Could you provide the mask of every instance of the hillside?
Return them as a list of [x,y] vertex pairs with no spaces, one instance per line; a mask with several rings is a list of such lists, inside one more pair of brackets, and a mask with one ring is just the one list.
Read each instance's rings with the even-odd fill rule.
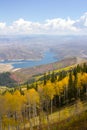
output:
[[6,86],[11,87],[15,87],[16,83],[16,81],[11,78],[11,74],[8,72],[4,73],[0,73],[0,86]]
[[[73,58],[73,60],[69,59],[65,61],[72,61],[74,62],[69,62],[67,63],[72,63],[75,65],[69,66],[67,64],[67,67],[61,69],[61,66],[60,68],[61,72],[57,70],[53,71],[51,72],[53,73],[47,73],[44,75],[42,75],[43,79],[41,82],[37,81],[37,85],[35,81],[33,84],[26,83],[28,84],[23,84],[15,88],[7,89],[4,91],[0,91],[0,103],[1,123],[1,130],[8,130],[8,128],[11,130],[29,130],[27,129],[34,130],[69,130],[74,128],[76,130],[80,130],[80,128],[84,129],[85,130],[87,127],[86,123],[87,121],[87,64],[85,63],[82,64],[82,60],[77,58]],[[81,64],[77,65],[73,63],[79,63],[77,62],[81,62]],[[81,122],[80,127],[79,126],[79,122],[80,124]]]
[[[77,115],[74,115],[70,118],[66,118],[68,119],[61,121],[59,124],[58,122],[54,123],[51,124],[50,127],[51,130],[87,130],[87,111],[83,112]],[[47,126],[45,126],[44,129],[46,130],[47,128]]]
[[19,82],[23,82],[29,80],[27,79],[35,78],[35,76],[40,75],[47,72],[56,70],[67,67],[81,63],[86,62],[86,59],[84,59],[76,57],[71,57],[73,58],[66,58],[60,61],[44,65],[37,66],[29,68],[20,69],[12,73],[12,78],[18,81]]
[[[12,68],[13,67],[9,64],[1,64],[0,67],[0,80],[1,78],[0,83],[0,85],[3,86],[3,85],[7,86],[11,86],[12,85],[13,87],[15,83],[17,83],[18,84],[24,83],[24,82],[28,81],[28,83],[31,83],[38,80],[39,79],[43,80],[41,79],[43,79],[43,74],[49,72],[47,73],[51,72],[51,74],[54,70],[56,73],[60,71],[65,70],[65,71],[70,69],[76,65],[80,63],[80,64],[86,62],[86,59],[84,59],[77,57],[73,57],[71,58],[67,58],[63,60],[56,62],[44,65],[37,66],[29,68],[20,69],[16,69]],[[8,80],[9,81],[5,80],[3,79],[2,81],[2,75],[5,75],[7,79],[9,78],[9,80]],[[8,77],[7,72],[9,72],[10,76]],[[12,81],[16,81],[14,82],[9,82],[10,79],[10,81],[14,80]]]

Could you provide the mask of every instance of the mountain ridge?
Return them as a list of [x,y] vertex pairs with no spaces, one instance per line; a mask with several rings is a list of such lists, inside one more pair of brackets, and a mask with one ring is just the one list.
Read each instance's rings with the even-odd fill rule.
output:
[[66,58],[64,59],[53,63],[47,64],[36,66],[29,68],[24,68],[17,70],[14,72],[12,72],[12,78],[14,78],[14,79],[19,81],[17,82],[23,82],[29,80],[27,79],[31,79],[35,76],[33,75],[39,75],[40,73],[40,75],[50,71],[52,71],[60,69],[71,66],[79,64],[86,62],[87,62],[87,60],[83,58],[77,57],[72,57],[70,58]]

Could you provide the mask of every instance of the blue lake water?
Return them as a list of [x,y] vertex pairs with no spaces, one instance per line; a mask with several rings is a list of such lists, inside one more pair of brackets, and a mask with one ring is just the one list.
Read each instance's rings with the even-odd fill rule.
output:
[[1,63],[8,64],[6,63],[12,64],[14,68],[24,68],[36,66],[44,64],[46,64],[58,61],[59,60],[55,58],[53,53],[51,52],[47,52],[43,55],[45,56],[40,60],[36,61],[27,60],[19,61],[6,61],[0,62]]

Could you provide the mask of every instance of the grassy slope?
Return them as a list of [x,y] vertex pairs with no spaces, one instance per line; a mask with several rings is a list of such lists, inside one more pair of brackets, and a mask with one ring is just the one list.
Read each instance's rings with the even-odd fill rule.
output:
[[[87,130],[87,111],[86,111],[82,113],[77,116],[78,115],[74,116],[76,115],[72,116],[72,118],[68,120],[68,119],[64,121],[60,122],[60,124],[57,123],[53,124],[52,123],[51,130]],[[45,130],[45,129],[44,128],[44,130]]]
[[[79,127],[79,122],[86,124],[87,122],[87,101],[83,102],[78,101],[78,102],[73,105],[70,105],[64,108],[62,108],[56,112],[53,113],[49,115],[49,124],[50,130],[74,130],[72,129],[67,129],[71,127],[74,128],[74,126],[77,127]],[[48,128],[48,126],[47,117],[45,113],[43,113],[41,117],[42,123],[42,130],[47,130]],[[39,117],[34,117],[36,118],[31,119],[31,121],[34,127],[35,126],[39,125]],[[29,123],[26,122],[26,126],[25,124],[26,130],[30,129],[29,128]],[[79,130],[80,129],[73,129],[75,130]],[[80,130],[85,130],[86,129],[82,129]],[[37,129],[38,128],[34,129],[37,130]],[[86,127],[87,129],[87,124]]]

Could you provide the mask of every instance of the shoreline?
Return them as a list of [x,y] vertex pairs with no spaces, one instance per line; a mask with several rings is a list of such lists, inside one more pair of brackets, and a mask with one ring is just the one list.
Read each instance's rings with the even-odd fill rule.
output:
[[42,60],[43,56],[42,58],[34,59],[12,59],[4,60],[0,60],[0,64],[5,62],[9,62],[7,63],[12,62],[18,62],[31,61],[38,61]]
[[0,73],[7,72],[13,72],[22,68],[14,68],[14,66],[13,65],[9,63],[10,64],[6,63],[8,64],[4,63],[6,64],[3,63],[0,63]]

